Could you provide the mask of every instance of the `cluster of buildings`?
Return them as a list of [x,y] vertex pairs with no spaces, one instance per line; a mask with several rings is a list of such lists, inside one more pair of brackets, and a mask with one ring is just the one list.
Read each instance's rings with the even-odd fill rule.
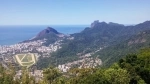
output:
[[61,41],[63,40],[59,40],[55,42],[56,43],[51,44],[47,47],[48,46],[41,46],[35,49],[39,52],[43,52],[41,53],[45,52],[49,53],[54,52],[61,48]]
[[[62,40],[59,40],[54,43],[49,45],[50,46],[46,46],[42,45],[46,42],[46,39],[42,39],[44,40],[38,40],[34,41],[24,42],[12,45],[2,46],[0,46],[0,58],[2,59],[1,63],[2,61],[3,66],[7,68],[7,66],[8,65],[4,64],[11,61],[13,64],[13,57],[15,54],[22,53],[30,53],[28,52],[40,54],[40,56],[46,57],[50,56],[50,53],[54,52],[61,48],[61,46]],[[78,53],[77,55],[79,56],[79,60],[63,64],[62,65],[58,65],[58,67],[57,67],[60,71],[65,72],[66,72],[71,69],[71,68],[75,66],[76,67],[77,65],[77,68],[96,68],[94,67],[98,66],[102,64],[101,58],[100,60],[97,56],[96,58],[90,56],[94,53],[88,53],[83,55],[83,53]],[[41,70],[36,70],[29,72],[29,76],[33,76],[37,82],[43,78],[43,71]],[[15,79],[17,79],[21,77],[22,73],[21,69],[20,71],[19,69],[17,72],[16,70],[16,74],[14,78]],[[73,40],[75,38],[71,37],[67,39]],[[100,50],[103,48],[98,49]]]
[[98,66],[102,65],[102,63],[101,59],[100,59],[97,57],[93,58],[95,57],[91,57],[90,58],[91,54],[94,54],[92,53],[88,53],[84,55],[79,57],[80,59],[76,61],[71,62],[60,65],[59,64],[57,68],[61,71],[64,72],[66,72],[73,67],[80,68],[94,68]]
[[[18,68],[19,66],[15,61],[14,55],[22,53],[37,53],[39,57],[40,56],[46,57],[50,56],[50,53],[54,52],[61,48],[61,41],[63,40],[59,40],[54,43],[49,45],[50,46],[46,46],[42,45],[46,42],[46,39],[42,39],[44,40],[40,40],[32,41],[24,42],[12,45],[7,45],[1,46],[0,44],[0,59],[3,66],[4,67],[7,69],[10,69],[7,66],[7,64],[17,64],[13,66]],[[43,77],[43,71],[41,70],[37,70],[35,69],[33,70],[27,73],[29,73],[29,76],[33,76],[37,82],[38,81],[41,80]],[[16,70],[16,74],[14,78],[15,79],[19,79],[22,75],[22,70],[18,70],[17,72]]]
[[12,45],[8,45],[0,46],[0,53],[3,54],[1,53],[6,53],[10,52],[14,54],[17,53],[25,52],[29,52],[33,50],[33,49],[41,46],[45,41],[46,40],[36,40],[38,41],[33,41],[20,43]]
[[48,56],[50,55],[50,53],[57,51],[56,50],[61,48],[60,44],[61,45],[60,41],[61,43],[61,40],[57,41],[53,44],[48,45],[50,46],[45,46],[42,44],[46,42],[46,39],[42,40],[32,41],[20,43],[12,45],[8,45],[0,46],[0,55],[5,56],[7,55],[8,57],[8,54],[11,54],[12,56],[19,53],[28,53],[29,52],[44,54],[45,57],[45,55]]

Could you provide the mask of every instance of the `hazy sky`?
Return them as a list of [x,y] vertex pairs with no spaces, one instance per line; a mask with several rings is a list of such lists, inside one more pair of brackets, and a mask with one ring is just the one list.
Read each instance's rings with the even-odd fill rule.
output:
[[150,0],[0,0],[0,25],[48,25],[46,24],[55,25],[62,25],[81,24],[89,24],[95,20],[103,21],[108,22],[115,22],[125,24],[133,24],[140,23],[147,20],[150,20]]

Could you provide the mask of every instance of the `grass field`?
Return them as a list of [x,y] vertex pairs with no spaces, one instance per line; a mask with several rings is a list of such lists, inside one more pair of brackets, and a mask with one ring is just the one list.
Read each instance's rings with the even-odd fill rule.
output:
[[23,58],[24,54],[18,54],[19,59],[21,60]]
[[18,64],[19,62],[19,65],[24,66],[30,67],[31,66],[34,64],[35,64],[36,60],[36,57],[34,53],[27,53],[25,54],[19,54],[15,55],[15,59]]
[[26,57],[28,61],[32,61],[32,56],[29,54],[27,54]]
[[31,54],[26,54],[26,55],[22,60],[22,62],[28,62],[32,61],[32,57]]

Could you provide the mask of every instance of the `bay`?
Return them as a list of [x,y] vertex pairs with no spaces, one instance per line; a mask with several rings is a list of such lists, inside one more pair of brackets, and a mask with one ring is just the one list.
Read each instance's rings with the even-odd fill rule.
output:
[[[37,35],[38,33],[44,29],[45,29],[49,26],[45,25],[21,25],[13,26],[15,25],[11,26],[10,25],[8,26],[0,26],[0,45],[12,45],[22,41],[30,39]],[[50,27],[54,28],[55,29],[59,32],[65,34],[71,34],[80,32],[86,27],[88,27],[88,25],[51,25]]]

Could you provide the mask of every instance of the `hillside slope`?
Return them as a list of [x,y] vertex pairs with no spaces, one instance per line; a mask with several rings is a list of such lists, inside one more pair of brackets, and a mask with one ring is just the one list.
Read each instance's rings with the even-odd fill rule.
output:
[[[42,58],[38,63],[40,68],[41,65],[46,65],[45,67],[49,65],[49,64],[56,65],[69,62],[76,60],[77,60],[82,56],[88,53],[95,53],[91,55],[91,57],[96,56],[96,57],[98,56],[103,61],[103,65],[108,65],[116,61],[121,58],[122,58],[122,54],[124,54],[132,51],[134,52],[141,47],[139,47],[140,45],[143,47],[148,45],[146,43],[145,45],[145,40],[146,38],[146,42],[150,41],[146,37],[150,36],[149,35],[148,31],[145,35],[145,38],[143,39],[139,39],[140,42],[136,42],[138,43],[134,45],[131,45],[130,39],[134,39],[136,36],[137,38],[144,35],[139,32],[150,30],[150,21],[148,21],[138,24],[134,26],[125,26],[121,24],[113,23],[112,22],[108,23],[96,21],[94,21],[91,25],[91,27],[85,28],[82,32],[73,34],[67,37],[64,37],[62,43],[62,48],[53,53],[50,58]],[[142,44],[141,43],[141,42],[144,43]]]
[[135,53],[139,50],[146,47],[150,47],[150,30],[146,30],[144,31],[143,31],[137,34],[132,36],[127,40],[125,40],[115,45],[110,46],[106,48],[105,48],[102,50],[94,54],[94,56],[97,56],[98,55],[103,61],[104,66],[108,66],[115,62],[124,57],[124,55],[131,53]]

